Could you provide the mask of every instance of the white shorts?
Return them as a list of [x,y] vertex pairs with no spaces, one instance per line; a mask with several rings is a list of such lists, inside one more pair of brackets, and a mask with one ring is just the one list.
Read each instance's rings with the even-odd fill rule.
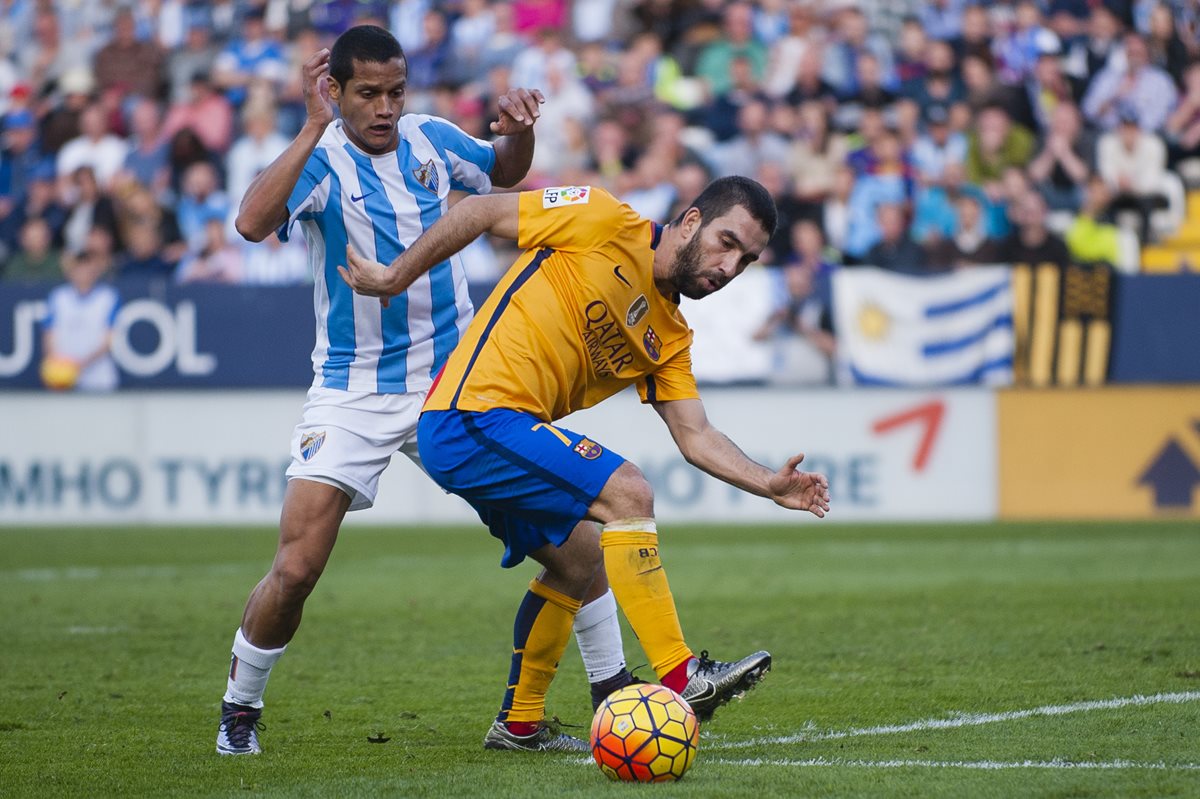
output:
[[309,390],[301,421],[293,432],[291,444],[292,461],[286,473],[288,478],[301,478],[331,485],[342,490],[352,498],[349,510],[367,509],[374,504],[380,476],[395,452],[402,452],[421,468],[416,439],[416,427],[426,392],[399,394],[377,394],[313,387]]

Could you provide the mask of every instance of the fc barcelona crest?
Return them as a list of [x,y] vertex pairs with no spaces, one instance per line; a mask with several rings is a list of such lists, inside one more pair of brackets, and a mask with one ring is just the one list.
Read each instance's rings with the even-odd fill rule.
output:
[[580,439],[579,443],[574,448],[575,452],[585,459],[589,460],[593,460],[599,457],[603,451],[601,445],[585,437]]
[[420,184],[432,193],[437,194],[439,185],[438,173],[432,158],[412,171],[415,177]]
[[306,462],[312,459],[317,453],[323,444],[326,437],[326,431],[304,434],[301,439],[300,448],[302,458]]
[[643,344],[648,356],[654,361],[658,361],[661,353],[660,351],[661,343],[654,331],[652,327],[648,326],[643,338]]

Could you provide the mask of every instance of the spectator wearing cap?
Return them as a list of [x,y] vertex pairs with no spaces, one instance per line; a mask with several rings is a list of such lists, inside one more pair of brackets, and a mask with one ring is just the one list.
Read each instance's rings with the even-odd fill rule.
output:
[[156,98],[161,96],[165,75],[165,54],[155,41],[138,41],[133,12],[127,8],[121,8],[115,17],[112,39],[96,53],[93,68],[98,88],[102,91],[115,90],[122,95],[133,94],[148,98]]
[[1166,149],[1163,139],[1139,127],[1136,109],[1124,107],[1119,111],[1118,129],[1102,134],[1097,145],[1098,172],[1115,196],[1108,210],[1114,213],[1121,211],[1133,211],[1140,217],[1139,234],[1141,242],[1148,243],[1151,235],[1150,216],[1155,209],[1165,207],[1168,202],[1162,193],[1166,170]]
[[912,158],[918,182],[926,186],[945,186],[948,176],[948,167],[958,166],[957,174],[960,178],[967,157],[968,143],[965,135],[951,129],[949,109],[945,105],[936,104],[926,107],[924,114],[925,132],[919,136],[912,149]]
[[1074,210],[1079,207],[1081,196],[1080,187],[1085,183],[1095,166],[1096,154],[1095,138],[1084,128],[1078,108],[1070,102],[1062,102],[1055,107],[1041,142],[1039,152],[1028,165],[1028,173],[1032,182],[1045,197],[1051,210]]
[[262,8],[251,8],[245,14],[239,36],[233,39],[215,60],[213,74],[213,83],[223,90],[231,103],[238,107],[245,101],[250,83],[255,80],[264,80],[277,90],[286,78],[287,61],[283,46],[272,37],[267,29]]
[[97,103],[88,106],[80,116],[80,135],[66,143],[58,153],[56,160],[57,173],[61,179],[73,174],[83,166],[91,169],[102,190],[107,190],[114,178],[124,165],[129,146],[121,139],[109,131],[104,109]]
[[1142,37],[1136,34],[1128,34],[1124,39],[1124,60],[1113,59],[1107,68],[1095,78],[1083,100],[1082,108],[1087,118],[1103,130],[1113,130],[1119,123],[1118,115],[1121,109],[1130,109],[1140,127],[1148,131],[1158,131],[1162,129],[1177,100],[1177,91],[1174,82],[1168,73],[1150,63],[1148,50]]

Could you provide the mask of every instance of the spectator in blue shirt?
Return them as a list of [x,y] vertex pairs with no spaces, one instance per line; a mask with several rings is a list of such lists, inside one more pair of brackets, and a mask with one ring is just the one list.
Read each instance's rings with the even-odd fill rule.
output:
[[270,37],[266,27],[262,8],[252,8],[247,12],[242,25],[242,35],[234,39],[218,57],[214,66],[214,83],[224,91],[230,102],[239,107],[245,101],[250,83],[257,79],[266,80],[277,89],[287,77],[287,57],[282,45]]

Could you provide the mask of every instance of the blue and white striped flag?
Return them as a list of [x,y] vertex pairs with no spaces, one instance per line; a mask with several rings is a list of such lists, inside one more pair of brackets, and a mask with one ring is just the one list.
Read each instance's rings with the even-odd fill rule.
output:
[[1000,385],[1011,384],[1014,348],[1013,301],[1009,267],[976,267],[939,276],[913,277],[871,267],[840,269],[833,278],[833,297],[838,348],[839,383],[850,385],[907,386],[921,387],[977,384]]

